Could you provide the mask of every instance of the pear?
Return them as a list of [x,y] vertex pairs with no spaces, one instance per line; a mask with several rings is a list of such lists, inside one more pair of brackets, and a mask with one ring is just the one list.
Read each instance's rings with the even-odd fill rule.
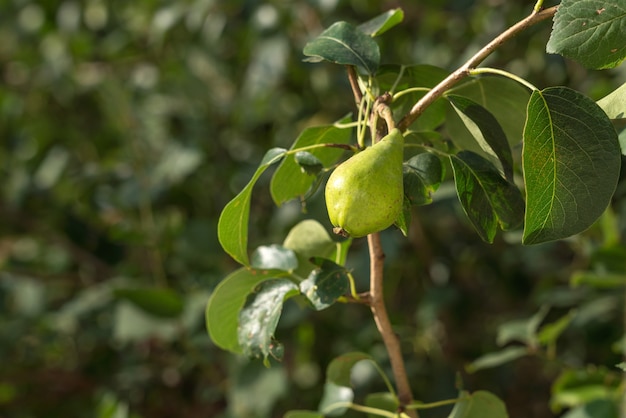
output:
[[403,205],[403,175],[402,171],[404,138],[399,130],[395,129],[377,143],[356,154],[338,166],[330,176],[325,189],[326,205],[331,223],[335,226],[334,232],[344,236],[360,237],[386,229],[396,221],[401,213]]

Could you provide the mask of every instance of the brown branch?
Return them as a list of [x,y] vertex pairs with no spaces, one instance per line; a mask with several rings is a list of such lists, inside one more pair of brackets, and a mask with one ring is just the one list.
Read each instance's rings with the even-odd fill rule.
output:
[[351,65],[347,65],[346,67],[349,81],[353,92],[354,96],[355,103],[357,108],[359,108],[361,101],[363,97],[362,93],[358,84],[358,78],[355,67]]
[[394,332],[388,316],[384,300],[383,286],[384,254],[381,243],[379,233],[375,233],[368,235],[368,241],[370,257],[370,306],[378,329],[382,337],[389,356],[398,394],[401,410],[411,417],[417,418],[417,412],[413,410],[404,410],[404,407],[412,403],[413,397],[406,372],[399,339]]
[[398,124],[398,128],[403,132],[424,112],[426,108],[453,86],[469,75],[471,69],[475,68],[499,47],[505,42],[531,26],[542,21],[553,17],[556,12],[558,5],[538,12],[533,11],[530,15],[517,23],[499,35],[474,55],[470,59],[441,82],[420,99],[413,107],[408,114],[403,117]]

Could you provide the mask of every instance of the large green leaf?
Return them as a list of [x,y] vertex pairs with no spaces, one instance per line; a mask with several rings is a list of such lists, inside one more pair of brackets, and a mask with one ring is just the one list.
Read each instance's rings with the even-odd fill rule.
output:
[[464,399],[456,404],[448,418],[508,418],[508,414],[505,405],[498,397],[491,393],[486,391],[477,391],[468,396],[466,392],[462,394]]
[[248,225],[252,190],[254,185],[263,172],[271,165],[279,161],[284,155],[286,150],[279,148],[273,148],[267,151],[259,166],[250,181],[238,195],[225,206],[220,216],[218,223],[218,239],[224,250],[235,260],[244,265],[249,265],[247,250],[248,234]]
[[458,113],[467,128],[476,140],[482,149],[488,154],[492,155],[501,165],[505,176],[509,181],[513,181],[513,160],[511,150],[505,134],[502,128],[495,117],[487,110],[482,106],[474,101],[463,96],[452,94],[445,96],[452,104]]
[[[270,186],[270,192],[275,203],[280,206],[287,201],[305,195],[315,181],[315,176],[302,171],[301,166],[296,161],[295,156],[290,154],[285,157],[273,175]],[[292,146],[291,151],[312,145],[330,143],[335,144],[346,144],[350,142],[352,130],[338,128],[332,125],[307,128],[301,133]],[[309,149],[308,152],[319,160],[324,166],[328,166],[336,162],[343,153],[342,149],[334,147],[320,147],[322,148]],[[340,123],[348,122],[350,118],[343,118]]]
[[214,343],[223,349],[238,353],[242,352],[238,340],[237,330],[239,324],[238,315],[245,302],[246,298],[256,285],[263,281],[278,277],[286,273],[275,271],[261,271],[245,268],[240,268],[222,280],[212,293],[207,304],[205,319],[209,334]]
[[293,250],[296,254],[299,265],[295,273],[302,277],[308,276],[311,271],[316,266],[310,262],[311,257],[322,257],[326,258],[330,257],[337,248],[337,244],[331,238],[326,228],[316,220],[309,219],[302,221],[293,227],[289,232],[283,243],[283,247]]
[[618,88],[603,98],[597,101],[598,106],[605,112],[610,119],[626,119],[626,82]]
[[404,13],[402,9],[396,8],[397,9],[392,9],[362,24],[357,27],[359,30],[373,37],[380,35],[402,22],[404,18]]
[[178,316],[182,313],[184,306],[184,302],[180,295],[170,289],[162,288],[118,288],[113,291],[114,297],[127,300],[144,311],[150,314],[161,317],[174,317]]
[[277,359],[282,359],[282,345],[273,337],[282,309],[285,300],[299,293],[297,285],[286,279],[271,279],[258,284],[247,298],[244,306],[239,313],[238,341],[243,350],[244,354],[250,357],[263,357],[266,362],[269,355]]
[[337,22],[324,31],[316,38],[304,46],[303,53],[308,57],[304,61],[313,62],[328,61],[339,64],[357,66],[372,76],[378,68],[380,59],[380,54],[378,45],[371,37],[350,23],[344,22]]
[[557,53],[580,62],[586,67],[595,69],[612,68],[620,64],[626,56],[626,2],[622,0],[562,0],[555,16],[553,29],[546,47],[547,53]]
[[468,151],[464,151],[458,154],[449,157],[452,164],[456,188],[459,199],[465,212],[482,239],[491,243],[494,239],[498,224],[505,230],[517,227],[522,222],[524,202],[520,191],[515,185],[502,178],[493,164],[476,154]]
[[349,290],[349,282],[346,268],[326,259],[315,257],[312,261],[319,267],[310,273],[306,280],[302,281],[299,285],[301,293],[306,297],[316,310],[322,310],[334,304],[338,298],[344,295]]
[[529,102],[527,119],[524,133],[523,166],[527,197],[523,243],[534,244],[563,238],[583,231],[596,221],[608,205],[616,187],[621,165],[620,150],[616,132],[606,114],[589,98],[573,90],[563,87],[555,87],[533,92]]

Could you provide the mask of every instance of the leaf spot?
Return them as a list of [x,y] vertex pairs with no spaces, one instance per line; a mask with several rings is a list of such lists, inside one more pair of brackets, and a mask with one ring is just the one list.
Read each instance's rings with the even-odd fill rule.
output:
[[604,8],[605,7],[601,8],[597,10],[596,11],[597,14],[599,15],[603,13],[606,9]]

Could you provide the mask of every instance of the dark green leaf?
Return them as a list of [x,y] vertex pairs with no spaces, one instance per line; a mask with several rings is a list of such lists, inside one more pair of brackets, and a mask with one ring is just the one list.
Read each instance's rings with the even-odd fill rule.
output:
[[330,416],[341,416],[349,409],[344,403],[351,403],[354,398],[354,391],[349,387],[337,385],[329,381],[327,381],[324,386],[324,392],[319,406],[319,410],[325,417]]
[[346,22],[337,22],[324,31],[316,38],[305,45],[303,52],[308,58],[304,61],[313,62],[319,62],[324,60],[343,65],[355,65],[372,76],[378,68],[380,59],[379,47],[373,39],[353,25]]
[[511,150],[505,134],[502,128],[495,117],[487,110],[479,104],[465,97],[452,94],[445,96],[452,104],[470,132],[484,151],[498,160],[502,167],[506,180],[513,181],[513,160]]
[[598,101],[597,102],[598,106],[605,112],[610,119],[626,119],[626,82],[614,91]]
[[160,288],[120,288],[114,290],[113,294],[116,298],[127,300],[144,311],[150,314],[161,317],[175,317],[180,315],[184,307],[184,302],[180,295],[170,289]]
[[311,153],[306,151],[300,151],[295,153],[294,158],[295,162],[300,166],[302,171],[306,174],[311,175],[316,175],[320,173],[324,167],[320,159]]
[[411,203],[405,194],[403,200],[403,204],[402,211],[399,216],[394,223],[394,224],[402,233],[405,237],[408,236],[411,219],[412,214],[411,209]]
[[314,258],[314,263],[320,267],[312,271],[308,278],[300,283],[300,291],[311,303],[316,310],[322,310],[334,304],[337,299],[345,294],[349,289],[349,282],[346,269],[329,260],[318,258]]
[[284,301],[298,293],[298,287],[291,281],[284,279],[271,279],[258,284],[247,298],[244,306],[239,313],[238,342],[244,354],[250,357],[263,357],[265,361],[269,355],[280,360],[282,356],[282,345],[274,339],[274,334],[282,309]]
[[380,35],[402,22],[404,18],[404,13],[402,9],[397,8],[388,11],[358,26],[357,28],[364,33],[373,37]]
[[271,245],[269,246],[262,246],[257,248],[252,255],[251,260],[251,267],[261,270],[267,270],[271,269],[287,271],[294,271],[298,266],[298,260],[293,250],[277,245]]
[[617,403],[612,400],[596,400],[584,405],[572,409],[562,416],[562,418],[618,418],[619,416]]
[[[398,400],[392,393],[386,392],[380,393],[371,393],[367,395],[364,402],[366,406],[390,412],[396,412],[398,409]],[[380,415],[368,414],[368,418],[378,418]]]
[[244,265],[248,265],[247,243],[248,241],[248,225],[252,190],[254,185],[263,172],[271,165],[279,161],[284,155],[286,150],[279,148],[273,148],[267,151],[259,166],[250,181],[239,194],[224,207],[220,216],[218,223],[218,238],[220,243],[225,251],[238,262]]
[[592,100],[573,90],[563,87],[556,87],[534,92],[528,105],[527,123],[524,132],[523,166],[527,197],[523,243],[534,244],[564,238],[583,231],[596,221],[608,205],[616,187],[621,165],[620,149],[615,130],[604,112]]
[[596,69],[613,68],[619,65],[626,56],[626,2],[619,0],[612,1],[594,0],[562,0],[555,16],[553,29],[546,47],[547,53],[556,53],[579,62],[588,68]]
[[[504,131],[507,139],[511,146],[518,144],[522,141],[524,124],[526,116],[527,104],[530,97],[530,91],[519,83],[508,78],[492,76],[484,76],[472,79],[451,90],[451,93],[469,98],[489,111],[497,120]],[[460,149],[464,149],[481,153],[482,149],[477,145],[471,134],[466,128],[457,113],[451,106],[446,119],[446,127],[450,136]]]
[[[294,198],[304,196],[315,181],[315,177],[302,172],[301,167],[296,161],[294,155],[287,155],[278,167],[271,180],[270,191],[275,204],[280,205]],[[332,125],[308,128],[301,133],[292,146],[291,151],[312,145],[329,143],[340,144],[346,144],[350,142],[352,130],[338,128]],[[334,147],[322,147],[307,151],[316,158],[325,166],[333,165],[342,155],[344,150]],[[344,118],[339,123],[349,122],[350,118]]]
[[245,268],[241,268],[222,280],[210,296],[206,310],[206,323],[209,334],[214,343],[223,349],[238,353],[242,352],[239,345],[237,330],[239,325],[238,318],[239,312],[245,302],[246,298],[255,286],[260,282],[284,275],[284,272],[270,271],[261,271]]
[[466,151],[450,157],[453,169],[456,189],[463,208],[481,238],[487,242],[493,242],[498,224],[505,230],[517,227],[521,222],[523,215],[523,199],[518,188],[501,177],[496,168],[488,161],[476,154]]
[[473,361],[473,362],[466,366],[467,373],[473,373],[479,370],[497,367],[504,364],[509,363],[517,359],[525,356],[529,354],[528,348],[520,346],[513,346],[502,349],[503,350],[486,354]]
[[505,404],[496,396],[489,392],[483,391],[477,391],[468,396],[466,392],[462,394],[463,400],[457,403],[448,418],[508,418],[508,415]]
[[543,321],[549,310],[548,306],[542,306],[532,317],[525,319],[510,321],[503,324],[498,327],[497,344],[503,346],[511,342],[520,342],[532,347],[537,345],[538,339],[537,332],[542,321]]
[[439,157],[428,152],[415,155],[403,164],[403,177],[404,193],[412,205],[426,205],[432,203],[432,196],[443,180],[444,174],[444,169]]

